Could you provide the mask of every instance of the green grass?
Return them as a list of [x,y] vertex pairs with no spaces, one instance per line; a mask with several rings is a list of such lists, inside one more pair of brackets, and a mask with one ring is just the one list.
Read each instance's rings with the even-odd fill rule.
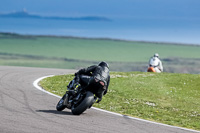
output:
[[[111,72],[111,80],[108,93],[103,98],[102,102],[99,104],[95,103],[94,106],[103,109],[127,115],[144,119],[163,123],[171,125],[189,128],[193,129],[200,130],[200,87],[199,89],[200,83],[200,75],[185,74],[181,74],[159,73],[161,74],[154,73],[132,72],[123,73],[121,72]],[[56,76],[42,80],[40,83],[43,88],[56,94],[61,96],[65,93],[67,84],[74,77],[71,75],[63,75],[61,76]]]
[[59,68],[66,69],[64,68],[73,69],[78,69],[82,67],[86,67],[88,64],[84,62],[78,61],[69,61],[62,59],[48,58],[38,57],[40,58],[21,56],[18,57],[17,55],[13,57],[11,54],[11,56],[7,55],[0,55],[0,65],[9,66],[18,66],[35,67],[52,68]]
[[180,45],[164,44],[143,42],[125,41],[114,40],[104,39],[92,39],[80,38],[60,37],[38,36],[29,36],[6,34],[0,34],[0,53],[8,53],[26,55],[34,55],[48,57],[52,57],[73,59],[95,61],[99,61],[103,60],[107,61],[128,62],[145,62],[156,52],[160,53],[161,58],[178,57],[185,58],[200,58],[199,50],[200,52],[200,46]]
[[0,33],[0,65],[19,66],[37,67],[54,68],[59,68],[78,69],[89,65],[96,64],[101,61],[107,61],[110,65],[111,71],[145,71],[148,63],[149,58],[157,51],[160,55],[161,59],[163,62],[165,72],[188,73],[194,73],[196,74],[200,72],[199,66],[200,62],[200,46],[189,45],[167,44],[163,43],[143,42],[128,41],[107,39],[100,39],[67,37],[45,36],[38,36],[24,35],[5,33]]

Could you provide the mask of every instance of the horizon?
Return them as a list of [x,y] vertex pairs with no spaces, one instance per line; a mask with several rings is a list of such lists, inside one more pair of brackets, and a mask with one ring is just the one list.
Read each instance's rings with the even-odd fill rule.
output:
[[21,33],[23,34],[12,32],[1,32],[0,30],[0,34],[6,34],[15,35],[24,36],[43,37],[51,37],[66,38],[70,38],[85,39],[90,39],[94,40],[92,39],[96,40],[95,39],[99,40],[97,39],[102,40],[108,40],[119,41],[134,42],[150,43],[155,44],[155,43],[158,44],[164,44],[179,45],[183,45],[196,46],[200,46],[200,44],[185,43],[173,42],[156,41],[140,40],[132,40],[124,39],[116,38],[112,38],[106,37],[108,38],[102,37],[88,37],[74,36],[60,35],[56,35],[40,34],[25,34]]
[[[37,16],[42,16],[42,17],[59,17],[62,18],[62,17],[64,18],[64,17],[70,17],[70,16],[50,16],[49,14],[48,16],[42,15],[41,14],[35,14],[26,10],[26,9],[24,9],[20,11],[11,11],[11,12],[4,12],[4,13],[2,13],[0,12],[0,17],[1,15],[12,15],[12,14],[17,14],[17,13],[24,13],[24,14],[28,14],[28,15],[37,15]],[[91,17],[87,15],[87,16],[80,16],[76,18],[81,18],[81,17]],[[100,17],[100,16],[97,16],[97,17]],[[93,16],[91,16],[92,18]],[[102,15],[101,17],[103,17]],[[96,16],[95,16],[96,17]],[[105,18],[106,18],[106,17]]]

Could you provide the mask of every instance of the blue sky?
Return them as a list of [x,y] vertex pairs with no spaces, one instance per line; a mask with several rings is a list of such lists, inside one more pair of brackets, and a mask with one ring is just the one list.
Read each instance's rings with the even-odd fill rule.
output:
[[[7,13],[25,10],[30,13],[39,15],[48,16],[76,17],[87,16],[99,16],[108,17],[116,22],[112,24],[102,25],[107,31],[107,35],[102,30],[103,37],[111,37],[125,39],[159,41],[180,42],[187,43],[191,43],[200,44],[200,4],[200,0],[1,0],[0,9],[0,13]],[[98,23],[94,23],[92,28],[83,24],[77,26],[81,28],[79,30],[76,25],[72,24],[62,29],[64,32],[56,31],[65,35],[85,35],[87,30],[91,30],[88,32],[88,36],[92,35],[93,37],[96,33],[96,37],[102,37],[99,32],[96,31],[100,29],[91,29]],[[15,28],[13,24],[10,24],[9,31],[15,32],[16,31],[18,32],[20,29],[25,28],[18,24],[18,29]],[[7,31],[4,25],[0,26],[0,31]],[[68,32],[66,31],[79,31],[84,30],[84,32],[80,32],[76,34],[72,32]],[[28,33],[32,34],[34,32],[28,31],[20,32],[21,33]],[[35,30],[34,35],[38,32]],[[43,29],[37,29],[43,31]],[[0,24],[4,22],[2,21]]]
[[4,13],[14,11],[20,11],[24,9],[32,13],[39,14],[49,15],[68,16],[74,16],[95,15],[113,17],[158,17],[177,18],[181,18],[190,17],[196,19],[200,17],[200,0],[1,0],[0,9],[0,13]]

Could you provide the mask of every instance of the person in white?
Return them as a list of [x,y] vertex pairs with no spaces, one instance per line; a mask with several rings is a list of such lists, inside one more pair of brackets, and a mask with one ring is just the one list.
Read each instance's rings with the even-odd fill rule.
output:
[[158,72],[163,72],[163,68],[161,60],[159,58],[159,54],[157,53],[155,53],[153,57],[150,58],[149,63],[149,67],[154,67],[155,71]]

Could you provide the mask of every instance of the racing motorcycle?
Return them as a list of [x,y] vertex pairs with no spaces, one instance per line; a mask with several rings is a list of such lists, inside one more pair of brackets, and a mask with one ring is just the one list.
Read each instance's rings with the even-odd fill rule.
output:
[[96,102],[97,98],[92,92],[85,89],[80,84],[76,85],[75,84],[75,78],[68,84],[66,94],[63,95],[63,96],[58,103],[56,107],[57,111],[61,111],[65,109],[66,108],[71,109],[72,113],[72,114],[76,115],[80,115],[81,114],[89,108],[91,108],[94,103]]
[[155,72],[157,71],[153,68],[155,67],[148,67],[147,72]]
[[147,70],[147,72],[155,72],[160,73],[162,71],[156,66],[149,66]]

